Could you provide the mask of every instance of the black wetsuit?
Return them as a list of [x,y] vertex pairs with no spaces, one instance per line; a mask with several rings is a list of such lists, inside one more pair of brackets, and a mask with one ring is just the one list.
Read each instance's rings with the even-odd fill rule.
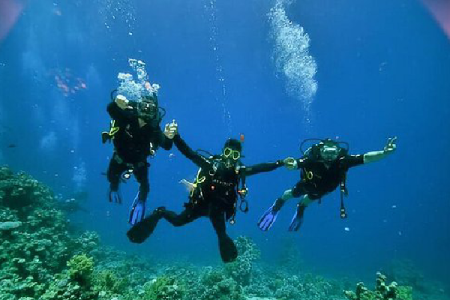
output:
[[130,109],[122,110],[114,101],[108,105],[107,110],[109,114],[114,121],[114,126],[120,129],[113,135],[114,153],[109,165],[107,175],[111,190],[116,191],[118,190],[121,175],[128,169],[133,169],[133,173],[140,185],[140,189],[139,198],[145,201],[149,192],[150,188],[148,177],[148,167],[147,158],[152,150],[156,150],[160,146],[167,150],[171,149],[173,142],[164,135],[159,126],[158,120],[151,122],[140,127],[138,119],[138,115],[136,107]]
[[328,169],[322,160],[314,160],[309,158],[305,158],[297,160],[298,167],[301,169],[301,179],[292,189],[292,195],[295,197],[299,197],[302,195],[307,195],[312,200],[319,199],[325,195],[335,190],[344,179],[349,168],[360,165],[364,163],[363,155],[345,155],[330,163]]
[[238,184],[241,178],[264,172],[268,172],[274,170],[283,165],[283,161],[279,161],[272,163],[264,163],[246,167],[242,165],[237,167],[227,168],[220,158],[207,158],[194,151],[177,135],[174,139],[175,144],[182,154],[195,163],[200,169],[196,181],[196,185],[189,198],[189,202],[185,204],[185,210],[179,214],[162,208],[157,209],[153,214],[140,223],[136,225],[128,232],[128,236],[131,241],[137,243],[142,243],[153,231],[159,219],[164,218],[174,226],[182,226],[195,220],[200,217],[209,217],[215,231],[218,237],[220,253],[223,261],[228,262],[235,260],[238,253],[235,245],[232,239],[226,234],[226,222],[234,215],[236,208]]

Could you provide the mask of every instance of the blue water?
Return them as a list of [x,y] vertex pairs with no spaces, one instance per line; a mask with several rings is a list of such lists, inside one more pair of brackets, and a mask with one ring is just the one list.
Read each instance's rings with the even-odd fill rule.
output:
[[[302,254],[306,267],[324,274],[368,277],[395,259],[408,258],[431,277],[444,281],[450,266],[447,252],[450,245],[449,197],[450,135],[448,120],[450,116],[450,41],[420,1],[367,1],[298,0],[285,8],[288,19],[304,28],[310,39],[309,53],[317,65],[317,93],[307,100],[289,91],[288,79],[276,69],[273,32],[268,14],[276,1],[163,0],[153,1],[110,0],[80,1],[22,1],[24,8],[15,25],[0,45],[0,162],[30,173],[54,189],[64,199],[79,191],[88,192],[88,197],[82,205],[88,210],[71,216],[72,221],[86,229],[99,231],[104,242],[128,251],[167,260],[185,259],[202,264],[217,263],[219,258],[215,234],[206,218],[181,228],[173,228],[163,222],[145,245],[131,245],[126,238],[128,210],[138,185],[132,180],[124,186],[125,203],[121,206],[108,203],[106,193],[108,185],[104,175],[113,147],[101,144],[100,131],[108,129],[109,117],[106,111],[110,91],[117,87],[117,72],[129,72],[128,57],[146,61],[151,81],[161,84],[160,103],[168,111],[163,123],[176,119],[181,134],[192,147],[219,152],[226,138],[245,134],[243,162],[249,165],[301,154],[297,148],[303,139],[313,137],[337,137],[350,143],[353,154],[382,149],[388,137],[398,135],[398,148],[395,154],[380,162],[352,169],[349,174],[348,220],[339,220],[339,194],[335,192],[307,209],[304,225],[298,233],[286,232],[296,201],[286,204],[271,232],[263,233],[255,226],[258,218],[284,190],[294,185],[298,179],[299,173],[282,169],[248,179],[250,212],[238,215],[237,224],[228,229],[231,237],[251,236],[261,248],[264,261],[275,263],[285,238],[294,239]],[[149,210],[161,205],[180,211],[188,195],[178,180],[195,177],[196,167],[174,148],[170,151],[159,150],[156,158],[151,160]],[[69,89],[67,94],[55,77],[63,78]]]

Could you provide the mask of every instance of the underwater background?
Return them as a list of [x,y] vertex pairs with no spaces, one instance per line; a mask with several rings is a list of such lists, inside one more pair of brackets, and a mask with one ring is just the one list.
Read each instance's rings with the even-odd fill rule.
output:
[[[248,165],[301,155],[299,147],[303,139],[329,137],[348,142],[352,155],[382,149],[389,137],[398,136],[397,152],[384,160],[350,170],[347,182],[350,197],[345,201],[349,216],[346,220],[339,219],[339,192],[332,193],[307,210],[302,228],[296,234],[286,231],[296,206],[295,198],[287,204],[270,232],[262,232],[255,226],[259,217],[285,189],[292,187],[299,178],[299,172],[280,169],[248,179],[250,212],[237,214],[237,223],[227,229],[230,236],[259,249],[261,268],[255,278],[286,267],[282,262],[290,250],[295,257],[289,272],[302,276],[307,273],[339,281],[346,277],[352,290],[359,280],[373,284],[377,270],[386,272],[399,265],[415,279],[398,283],[421,289],[419,299],[448,299],[449,280],[450,212],[449,157],[450,141],[450,3],[445,0],[377,0],[299,0],[295,1],[223,0],[75,0],[71,1],[23,0],[0,0],[0,162],[15,172],[23,171],[51,189],[56,197],[42,204],[42,210],[54,208],[66,212],[47,215],[47,221],[27,228],[31,233],[63,223],[70,228],[68,235],[88,231],[99,236],[98,247],[111,246],[124,257],[108,252],[92,256],[101,261],[150,259],[151,263],[138,265],[138,272],[159,272],[185,264],[201,268],[222,268],[215,234],[208,220],[202,219],[181,228],[174,228],[163,221],[149,240],[141,245],[131,244],[126,237],[128,212],[138,186],[133,178],[123,185],[124,204],[108,203],[106,172],[113,145],[102,145],[100,133],[110,127],[106,109],[112,91],[118,87],[118,72],[131,72],[127,59],[134,58],[144,60],[151,81],[160,84],[159,103],[167,112],[162,125],[176,119],[181,134],[191,147],[219,153],[226,138],[244,136],[243,162]],[[162,205],[179,212],[188,195],[180,180],[194,178],[198,168],[174,148],[168,151],[161,149],[150,163],[150,193],[147,211]],[[15,221],[14,207],[2,196],[0,223]],[[279,296],[272,294],[254,296],[278,299],[340,299],[336,296]],[[7,274],[6,263],[14,258],[3,243],[0,254],[3,272]],[[13,227],[0,231],[2,242],[15,243]],[[17,176],[2,168],[0,189],[7,189],[7,181]],[[15,294],[0,285],[0,299],[14,299]],[[66,255],[54,270],[63,272],[70,257]],[[37,209],[31,194],[27,208]],[[67,199],[73,199],[77,206],[66,208]],[[106,297],[111,294],[94,294],[85,298]],[[240,295],[254,295],[235,287]]]

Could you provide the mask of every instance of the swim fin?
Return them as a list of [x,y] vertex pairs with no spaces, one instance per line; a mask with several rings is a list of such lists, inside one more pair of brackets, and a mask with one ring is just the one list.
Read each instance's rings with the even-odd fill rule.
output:
[[220,253],[222,260],[226,263],[235,261],[238,255],[237,247],[236,246],[233,241],[229,236],[226,236],[219,239],[219,245]]
[[158,222],[161,218],[161,215],[157,213],[154,213],[149,216],[145,218],[140,222],[136,223],[129,231],[128,229],[127,235],[129,239],[132,243],[137,243],[139,244],[144,242],[153,232],[156,227]]

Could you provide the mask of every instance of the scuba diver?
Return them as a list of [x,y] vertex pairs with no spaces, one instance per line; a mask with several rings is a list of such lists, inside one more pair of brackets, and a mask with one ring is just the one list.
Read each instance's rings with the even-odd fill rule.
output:
[[103,143],[112,140],[114,145],[114,152],[109,165],[107,173],[107,177],[110,184],[109,197],[109,201],[121,204],[122,198],[119,192],[119,182],[129,179],[133,173],[140,186],[139,191],[134,200],[131,209],[129,219],[129,223],[133,225],[142,220],[145,214],[145,204],[150,188],[148,176],[148,169],[150,165],[147,162],[147,156],[154,156],[159,146],[166,150],[170,150],[173,143],[172,139],[166,138],[170,133],[166,126],[164,134],[160,128],[160,123],[163,116],[159,110],[156,94],[152,94],[143,96],[140,101],[131,101],[122,95],[118,95],[114,98],[112,93],[111,97],[114,101],[107,106],[107,110],[112,119],[109,132],[102,132],[102,139]]
[[319,141],[316,139],[309,139],[304,141],[300,148],[303,153],[303,157],[299,159],[287,158],[285,161],[287,168],[292,170],[297,169],[301,169],[301,176],[300,180],[292,189],[286,190],[262,216],[258,223],[258,227],[264,231],[268,231],[276,220],[278,213],[288,199],[302,197],[297,206],[296,210],[289,227],[289,231],[298,231],[303,221],[304,212],[307,206],[315,200],[320,201],[322,197],[333,191],[340,185],[341,198],[340,217],[343,219],[347,217],[344,205],[344,196],[348,195],[345,183],[347,171],[351,168],[359,165],[377,161],[384,158],[395,151],[396,147],[396,137],[389,139],[383,150],[379,151],[374,151],[361,155],[348,155],[349,148],[347,143],[334,141],[330,139],[321,140],[320,142],[313,145],[307,150],[303,152],[303,145],[309,141]]
[[[226,221],[235,224],[235,216],[238,208],[244,212],[248,211],[248,204],[245,198],[247,191],[245,184],[245,178],[258,173],[272,171],[284,165],[284,162],[280,160],[272,163],[264,163],[246,167],[241,161],[242,146],[240,141],[235,139],[228,139],[224,144],[221,155],[211,155],[207,157],[191,149],[179,135],[177,129],[177,124],[174,122],[169,125],[171,132],[174,136],[174,143],[181,153],[200,168],[194,181],[191,185],[191,190],[188,203],[184,203],[185,209],[179,214],[162,207],[157,208],[152,214],[130,229],[127,234],[132,243],[142,243],[152,234],[159,220],[163,218],[176,227],[183,226],[201,217],[208,217],[217,235],[221,257],[224,262],[230,262],[235,260],[238,254],[237,249],[233,241],[226,233]],[[240,196],[240,203],[237,202]]]

